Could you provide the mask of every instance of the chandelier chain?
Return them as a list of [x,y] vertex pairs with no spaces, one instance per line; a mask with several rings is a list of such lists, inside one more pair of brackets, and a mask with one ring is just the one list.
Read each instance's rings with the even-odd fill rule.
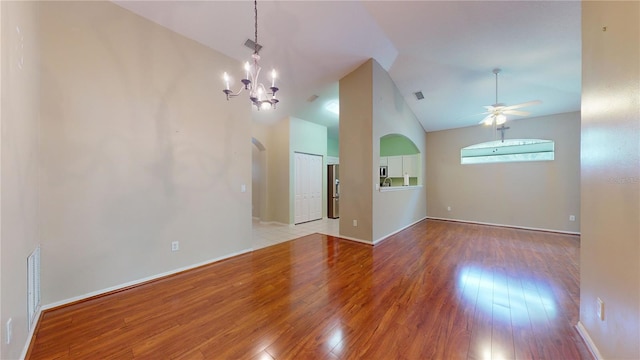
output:
[[255,38],[254,45],[254,54],[258,54],[258,21],[257,4],[257,0],[254,0],[254,27],[255,31],[254,34]]

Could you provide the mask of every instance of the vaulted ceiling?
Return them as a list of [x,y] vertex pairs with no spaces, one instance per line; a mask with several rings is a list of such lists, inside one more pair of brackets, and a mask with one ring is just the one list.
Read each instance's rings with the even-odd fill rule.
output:
[[[372,57],[387,70],[425,130],[432,131],[476,125],[483,118],[484,106],[494,104],[496,99],[494,68],[500,69],[498,101],[508,105],[541,99],[542,103],[522,110],[531,111],[531,117],[579,110],[581,91],[581,1],[277,1],[258,1],[258,41],[264,48],[260,51],[262,68],[269,70],[274,66],[278,71],[281,102],[275,111],[253,111],[254,119],[265,122],[273,122],[289,115],[326,125],[331,136],[337,136],[338,116],[327,110],[324,104],[338,98],[338,80]],[[244,46],[245,41],[254,37],[253,1],[116,1],[119,5],[242,62],[250,58],[251,50]],[[212,96],[222,96],[223,81],[221,72],[219,86],[212,84]],[[242,75],[242,69],[225,69],[231,74]],[[417,100],[414,94],[418,90],[424,94],[424,100]],[[307,101],[314,95],[319,96],[314,102]]]

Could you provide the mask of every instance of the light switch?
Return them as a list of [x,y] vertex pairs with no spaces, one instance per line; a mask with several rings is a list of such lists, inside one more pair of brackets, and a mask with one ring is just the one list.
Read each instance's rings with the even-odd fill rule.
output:
[[246,186],[247,185],[243,184],[241,186],[241,192],[244,193],[246,192]]

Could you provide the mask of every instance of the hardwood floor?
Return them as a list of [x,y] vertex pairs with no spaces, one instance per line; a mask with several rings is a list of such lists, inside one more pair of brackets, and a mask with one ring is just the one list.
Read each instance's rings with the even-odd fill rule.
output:
[[566,235],[429,220],[421,222],[374,247],[325,235],[314,234],[259,250],[125,291],[75,305],[45,312],[39,324],[28,359],[405,359],[592,359],[574,327],[578,319],[579,293],[579,237]]

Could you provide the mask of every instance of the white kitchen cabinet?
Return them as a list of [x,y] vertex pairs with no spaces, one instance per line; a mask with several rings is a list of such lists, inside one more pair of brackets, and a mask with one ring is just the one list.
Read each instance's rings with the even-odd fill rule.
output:
[[339,157],[327,156],[326,159],[326,165],[339,164]]
[[407,173],[411,177],[418,177],[419,171],[419,154],[415,154],[413,155],[406,155],[402,156],[402,174]]
[[403,156],[389,156],[388,158],[387,156],[388,162],[388,176],[394,178],[403,177],[404,173],[403,168]]
[[380,157],[380,164],[378,165],[383,166],[388,166],[388,157]]

